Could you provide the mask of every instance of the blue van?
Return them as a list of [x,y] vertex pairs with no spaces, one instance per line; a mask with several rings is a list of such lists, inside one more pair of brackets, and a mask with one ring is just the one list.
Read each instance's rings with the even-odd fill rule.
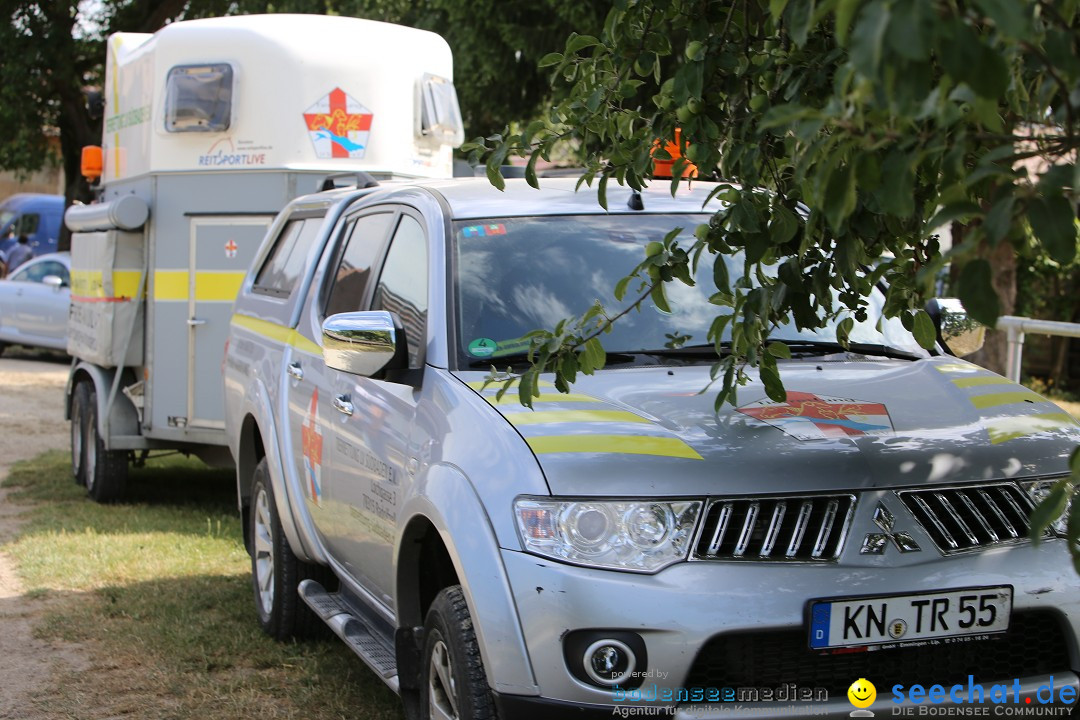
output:
[[61,227],[65,203],[64,196],[34,193],[17,193],[0,202],[0,252],[6,256],[17,241],[18,236],[24,234],[28,236],[30,246],[36,256],[56,251]]

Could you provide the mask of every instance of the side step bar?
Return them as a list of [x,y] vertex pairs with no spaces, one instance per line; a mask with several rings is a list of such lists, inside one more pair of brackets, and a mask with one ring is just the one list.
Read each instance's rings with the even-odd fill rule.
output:
[[321,584],[311,579],[301,581],[297,592],[307,605],[396,693],[400,692],[395,651],[359,617],[351,611],[338,593],[328,593]]

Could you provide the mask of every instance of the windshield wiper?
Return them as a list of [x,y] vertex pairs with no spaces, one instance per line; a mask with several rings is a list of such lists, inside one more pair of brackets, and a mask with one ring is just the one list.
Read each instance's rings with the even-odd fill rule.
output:
[[849,343],[846,348],[839,343],[833,341],[799,340],[791,340],[777,339],[791,350],[794,357],[802,357],[838,353],[848,353],[911,360],[923,359],[923,356],[916,353],[899,349],[888,345],[867,343]]
[[[527,352],[521,352],[480,359],[473,359],[468,362],[468,369],[489,369],[493,366],[499,368],[526,365],[530,364]],[[622,364],[634,362],[637,353],[607,352],[607,364]]]

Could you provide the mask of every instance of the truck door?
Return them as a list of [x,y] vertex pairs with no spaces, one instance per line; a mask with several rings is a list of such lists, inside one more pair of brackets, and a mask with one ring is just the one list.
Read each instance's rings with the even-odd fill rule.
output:
[[333,396],[330,376],[323,360],[321,348],[321,321],[327,314],[360,309],[366,301],[372,265],[383,247],[394,217],[391,211],[351,215],[342,223],[343,229],[329,241],[322,267],[314,280],[296,328],[298,336],[288,350],[285,370],[288,398],[288,426],[286,434],[291,466],[301,488],[301,495],[321,540],[334,558],[341,559],[340,548],[334,541],[342,535],[342,526],[353,521],[350,509],[329,485],[330,468],[336,448],[334,428],[339,422],[339,415],[332,407]]
[[[415,418],[419,390],[410,385],[379,380],[328,369],[334,410],[336,415],[334,451],[331,459],[328,492],[351,513],[350,521],[334,528],[330,542],[339,560],[343,560],[350,572],[368,584],[370,591],[393,608],[393,546],[401,503],[411,477],[407,460],[419,453],[410,450],[410,432]],[[388,310],[399,316],[408,340],[410,367],[422,368],[425,344],[428,282],[426,237],[419,219],[406,211],[397,216],[394,232],[367,309]]]
[[222,394],[221,365],[234,301],[248,269],[272,220],[273,216],[231,216],[212,215],[191,217],[190,226],[190,248],[188,280],[188,378],[187,419],[191,427],[224,428]]

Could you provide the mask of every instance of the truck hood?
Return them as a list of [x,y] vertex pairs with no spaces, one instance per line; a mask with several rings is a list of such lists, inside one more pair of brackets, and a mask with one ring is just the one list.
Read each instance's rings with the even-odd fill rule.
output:
[[980,367],[949,357],[913,361],[839,356],[782,361],[779,369],[788,394],[786,403],[770,402],[760,384],[752,383],[738,390],[738,406],[714,411],[715,392],[707,391],[708,367],[633,367],[608,369],[578,380],[569,395],[558,393],[547,377],[532,411],[517,404],[516,388],[497,400],[495,385],[482,389],[485,372],[456,372],[524,438],[541,466],[552,494],[571,496],[686,496],[791,493],[907,487],[1065,474],[1069,454],[1080,440],[1080,427],[1067,413],[1042,397]]

